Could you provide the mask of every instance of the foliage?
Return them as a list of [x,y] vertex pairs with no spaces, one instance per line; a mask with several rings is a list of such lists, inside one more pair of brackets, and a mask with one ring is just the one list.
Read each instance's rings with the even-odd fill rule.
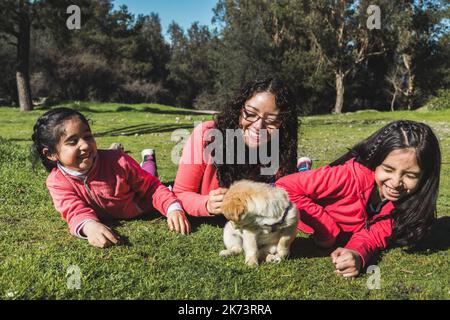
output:
[[439,90],[436,96],[433,97],[428,100],[424,107],[428,110],[439,110],[450,109],[450,90],[448,89],[446,90]]
[[[209,27],[194,23],[184,31],[175,21],[164,31],[157,13],[134,16],[126,6],[114,7],[112,0],[85,1],[58,1],[52,0],[20,1],[25,6],[18,8],[13,0],[0,1],[0,9],[8,14],[0,22],[0,66],[5,75],[0,81],[0,102],[17,101],[16,71],[27,64],[16,62],[19,29],[13,17],[19,13],[30,19],[30,77],[32,98],[49,97],[48,101],[83,100],[97,100],[121,102],[154,102],[198,109],[220,109],[246,81],[269,73],[277,75],[289,83],[304,114],[322,114],[340,110],[345,112],[374,108],[378,110],[416,109],[422,105],[440,89],[448,89],[450,85],[450,62],[449,28],[450,6],[448,0],[371,1],[291,0],[218,0],[213,11],[213,25]],[[65,23],[68,16],[65,10],[69,2],[80,6],[82,13],[82,30],[68,30]],[[381,10],[381,30],[369,30],[366,25],[369,5],[378,5]]]

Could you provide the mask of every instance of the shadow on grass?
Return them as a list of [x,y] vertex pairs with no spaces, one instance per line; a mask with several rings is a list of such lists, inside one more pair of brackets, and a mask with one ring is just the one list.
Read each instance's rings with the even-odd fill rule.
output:
[[[153,107],[148,106],[142,108],[129,106],[125,105],[121,105],[113,109],[96,109],[90,106],[86,103],[82,102],[78,104],[74,102],[64,102],[54,103],[56,104],[34,106],[34,110],[50,110],[50,109],[63,106],[77,110],[80,112],[93,113],[102,113],[125,112],[141,112],[159,114],[163,114],[185,116],[213,115],[214,113],[218,113],[218,111],[210,112],[212,111],[196,110],[173,110],[163,109],[163,110]],[[18,109],[18,107],[8,106],[0,106],[2,108],[14,108]]]
[[170,132],[179,129],[193,129],[193,125],[179,125],[175,124],[157,125],[141,124],[139,125],[129,126],[118,128],[96,133],[94,137],[115,136],[132,136],[138,134],[159,133]]
[[336,249],[334,248],[326,249],[322,249],[316,246],[312,238],[297,237],[294,241],[291,246],[291,250],[290,252],[289,259],[315,258],[324,257],[328,257]]
[[[289,259],[313,258],[320,257],[326,257],[330,255],[336,248],[326,249],[322,249],[316,246],[311,238],[297,237],[292,244],[289,256]],[[188,217],[192,228],[192,232],[196,232],[200,226],[204,224],[216,227],[223,228],[228,220],[222,215],[212,217]]]
[[49,105],[45,105],[35,106],[34,105],[33,110],[37,110],[48,111],[48,110],[57,108],[62,107],[73,109],[78,111],[82,113],[108,113],[115,112],[112,110],[99,110],[95,109],[83,104],[78,104],[80,105],[73,103],[62,102],[60,103],[53,104]]
[[439,217],[432,226],[430,232],[419,244],[414,247],[405,250],[406,253],[413,254],[423,254],[425,255],[447,250],[450,249],[450,216],[446,216],[442,217]]
[[[322,249],[316,246],[311,238],[297,237],[292,244],[290,252],[289,259],[313,258],[320,257],[326,257],[330,255],[336,248],[326,249]],[[223,228],[227,221],[224,216],[220,215],[215,217],[188,217],[192,228],[192,232],[195,232],[200,226],[204,224],[216,227]]]
[[105,220],[101,222],[103,223],[112,230],[114,234],[118,236],[120,240],[119,245],[129,247],[133,245],[130,243],[129,238],[125,236],[120,234],[116,229],[117,227],[121,227],[125,221],[119,220]]
[[30,143],[31,145],[31,139],[27,137],[28,138],[12,138],[4,139],[11,142],[23,142],[25,141]]
[[135,109],[135,111],[142,112],[146,112],[158,114],[182,115],[189,116],[211,115],[213,115],[209,112],[200,110],[193,111],[179,110],[160,110],[156,108],[149,107],[145,107],[141,109]]
[[227,221],[225,217],[222,215],[218,215],[220,216],[208,217],[188,217],[188,219],[191,224],[191,226],[192,232],[196,232],[200,226],[204,224],[216,227],[223,228],[224,228],[225,225]]
[[[107,226],[119,237],[120,241],[120,245],[130,247],[133,245],[130,241],[129,238],[121,234],[117,231],[117,228],[122,226],[130,221],[131,220],[105,220],[101,222],[103,223]],[[161,214],[157,212],[151,212],[135,218],[131,219],[133,221],[155,221],[160,219],[163,218]]]
[[182,115],[188,116],[201,115],[202,113],[190,111],[180,110],[161,110],[157,108],[151,107],[135,108],[128,106],[121,106],[116,109],[116,112],[141,112],[159,114],[177,115],[184,116]]

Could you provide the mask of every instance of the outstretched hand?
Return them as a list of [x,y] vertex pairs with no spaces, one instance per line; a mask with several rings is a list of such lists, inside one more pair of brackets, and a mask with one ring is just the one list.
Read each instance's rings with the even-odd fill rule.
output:
[[101,223],[96,221],[88,221],[82,228],[81,232],[85,234],[88,239],[88,242],[92,245],[96,247],[103,248],[110,247],[110,246],[118,244],[120,241],[119,237],[108,227]]
[[167,222],[170,230],[178,233],[182,233],[184,235],[189,234],[191,231],[191,227],[189,221],[188,221],[184,212],[180,210],[176,210],[167,214]]

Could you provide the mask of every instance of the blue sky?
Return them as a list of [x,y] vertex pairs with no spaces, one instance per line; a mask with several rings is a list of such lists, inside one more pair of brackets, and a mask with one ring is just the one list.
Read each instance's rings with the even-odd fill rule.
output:
[[125,4],[130,12],[136,15],[141,13],[149,15],[152,12],[158,13],[161,20],[162,28],[164,36],[167,37],[167,28],[172,21],[176,22],[186,31],[193,22],[197,21],[202,25],[211,25],[211,20],[213,16],[213,12],[212,10],[217,2],[217,0],[114,0],[114,9],[118,9],[120,5]]

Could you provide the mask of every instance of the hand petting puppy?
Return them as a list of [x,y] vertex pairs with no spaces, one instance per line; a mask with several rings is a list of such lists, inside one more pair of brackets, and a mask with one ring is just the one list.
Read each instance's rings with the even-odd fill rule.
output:
[[331,253],[331,257],[332,261],[335,266],[336,270],[335,272],[340,275],[344,277],[355,277],[359,275],[362,265],[362,261],[361,257],[358,252],[348,249],[339,247]]
[[228,188],[217,188],[219,189],[212,190],[210,191],[208,200],[206,204],[207,211],[212,215],[219,215],[223,214],[222,205],[224,197],[228,190]]

